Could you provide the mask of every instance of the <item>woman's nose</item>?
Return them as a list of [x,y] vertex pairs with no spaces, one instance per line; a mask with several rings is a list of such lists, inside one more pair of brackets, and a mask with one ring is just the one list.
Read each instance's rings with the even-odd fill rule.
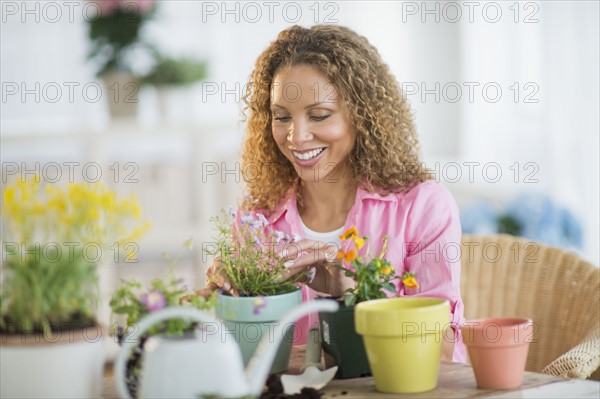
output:
[[297,147],[301,147],[303,143],[304,143],[312,139],[312,135],[309,131],[307,124],[305,123],[294,121],[290,127],[290,131],[288,133],[287,140],[292,144]]

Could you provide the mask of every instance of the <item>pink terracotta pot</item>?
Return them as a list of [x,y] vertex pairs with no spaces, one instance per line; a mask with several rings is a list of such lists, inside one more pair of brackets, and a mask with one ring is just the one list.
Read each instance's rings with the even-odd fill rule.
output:
[[512,389],[518,387],[522,384],[529,345],[533,338],[534,328],[532,320],[524,318],[485,318],[467,321],[462,327],[463,340],[467,347],[477,383],[480,388],[495,389]]

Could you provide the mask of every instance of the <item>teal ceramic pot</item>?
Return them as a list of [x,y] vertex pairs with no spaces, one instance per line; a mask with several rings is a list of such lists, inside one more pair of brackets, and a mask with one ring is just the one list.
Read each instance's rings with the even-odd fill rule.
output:
[[302,303],[301,289],[297,289],[293,292],[279,295],[260,297],[237,297],[219,294],[217,296],[216,316],[223,321],[228,331],[222,333],[223,339],[228,340],[233,338],[240,347],[244,363],[246,366],[264,336],[269,336],[272,341],[275,334],[284,334],[283,338],[271,369],[270,373],[277,373],[287,370],[293,341],[294,323],[281,327],[279,322],[289,311]]

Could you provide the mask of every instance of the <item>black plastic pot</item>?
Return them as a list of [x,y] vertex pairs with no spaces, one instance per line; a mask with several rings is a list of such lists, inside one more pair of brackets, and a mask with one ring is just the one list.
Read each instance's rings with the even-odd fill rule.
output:
[[[350,307],[346,307],[340,302],[340,309],[333,313],[319,313],[322,346],[324,351],[334,359],[338,367],[335,378],[342,379],[354,378],[366,376],[370,376],[371,372],[366,354],[362,337],[356,333],[354,322],[354,306]],[[322,299],[325,300],[334,300],[332,299]]]

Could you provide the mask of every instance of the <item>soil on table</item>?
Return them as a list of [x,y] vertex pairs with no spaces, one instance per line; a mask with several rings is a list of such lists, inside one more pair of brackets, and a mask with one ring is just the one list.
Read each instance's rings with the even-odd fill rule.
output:
[[266,389],[260,397],[260,399],[320,399],[323,394],[319,391],[313,388],[303,388],[300,393],[289,395],[284,394],[283,386],[281,382],[280,376],[275,374],[270,376],[267,380],[265,388]]

